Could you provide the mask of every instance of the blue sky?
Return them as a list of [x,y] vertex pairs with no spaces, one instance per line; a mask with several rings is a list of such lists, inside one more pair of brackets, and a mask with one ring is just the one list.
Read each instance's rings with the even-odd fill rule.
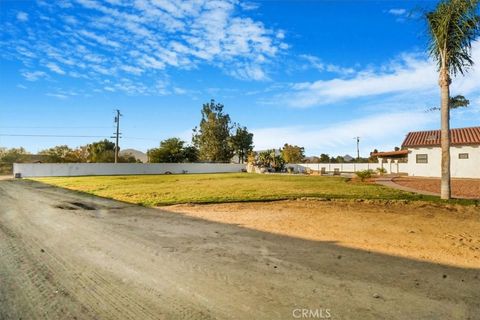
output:
[[[439,104],[439,98],[435,65],[426,55],[426,26],[421,17],[422,12],[435,7],[436,1],[208,1],[140,0],[68,0],[64,1],[1,1],[0,70],[0,147],[23,146],[33,152],[55,145],[67,144],[73,147],[112,136],[114,108],[123,112],[121,149],[134,148],[144,151],[158,145],[160,140],[176,135],[190,142],[192,128],[199,123],[201,104],[212,99],[223,103],[232,120],[246,126],[253,132],[256,149],[277,148],[287,143],[305,146],[307,155],[332,154],[355,154],[355,136],[360,136],[361,154],[365,156],[373,149],[388,150],[400,145],[407,131],[439,128],[439,114],[424,111]],[[454,78],[451,94],[464,94],[471,102],[470,108],[452,112],[452,127],[479,126],[480,119],[480,40],[473,43],[473,56],[477,64],[465,77]],[[9,135],[50,135],[83,137],[17,137]]]

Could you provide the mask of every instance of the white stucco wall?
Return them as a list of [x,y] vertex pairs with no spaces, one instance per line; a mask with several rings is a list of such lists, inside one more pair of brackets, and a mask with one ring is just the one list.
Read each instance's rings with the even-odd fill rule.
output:
[[[408,169],[407,171],[410,176],[437,177],[441,176],[441,147],[432,147],[430,148],[410,148],[408,156]],[[451,149],[451,176],[458,178],[480,178],[480,146],[453,146]],[[416,163],[416,154],[428,154],[428,164]],[[459,159],[459,153],[469,153],[469,159]]]
[[340,172],[353,172],[371,169],[374,170],[380,166],[376,163],[304,163],[300,164],[287,164],[286,167],[294,167],[294,170],[299,171],[305,171],[305,169],[310,168],[311,170],[320,171],[324,167],[326,172],[332,172],[336,169],[339,169]]
[[63,164],[23,163],[20,164],[14,163],[14,175],[20,173],[22,177],[37,177],[60,176],[75,176],[98,175],[131,175],[154,174],[163,174],[167,172],[176,173],[204,173],[215,173],[240,172],[247,167],[245,164],[198,163],[166,163],[144,164],[121,163],[117,164],[107,163],[67,163]]
[[307,168],[317,171],[321,171],[324,167],[326,172],[332,172],[336,169],[339,169],[340,172],[354,172],[366,170],[375,170],[382,167],[386,169],[388,173],[407,173],[407,163],[394,163],[393,161],[390,163],[384,162],[383,165],[379,163],[323,163],[287,164],[286,166],[294,167],[294,170],[302,172]]

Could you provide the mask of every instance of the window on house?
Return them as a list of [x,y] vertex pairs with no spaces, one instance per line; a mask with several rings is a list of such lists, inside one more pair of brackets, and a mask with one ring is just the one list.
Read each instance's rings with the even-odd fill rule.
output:
[[467,153],[459,153],[458,158],[461,159],[469,159],[469,154]]
[[428,155],[426,154],[417,154],[416,157],[416,163],[428,163]]

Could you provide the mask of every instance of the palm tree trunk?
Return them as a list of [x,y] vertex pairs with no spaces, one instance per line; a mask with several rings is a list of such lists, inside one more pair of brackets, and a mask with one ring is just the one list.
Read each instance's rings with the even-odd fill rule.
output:
[[450,164],[450,111],[449,104],[450,92],[449,88],[451,81],[447,68],[441,68],[440,73],[439,82],[441,94],[441,199],[451,199],[451,187]]

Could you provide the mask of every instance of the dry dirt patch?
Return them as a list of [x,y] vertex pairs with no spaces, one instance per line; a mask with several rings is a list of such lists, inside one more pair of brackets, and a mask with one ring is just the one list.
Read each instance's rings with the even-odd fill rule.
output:
[[[452,196],[459,198],[465,198],[480,199],[480,179],[452,179]],[[400,185],[412,188],[431,192],[440,193],[440,178],[426,178],[404,177],[399,178],[395,178],[394,182]]]
[[247,228],[316,241],[333,241],[343,246],[449,265],[464,267],[480,268],[480,208],[476,206],[443,206],[420,202],[413,203],[381,201],[281,201],[266,203],[242,203],[207,205],[180,205],[167,207],[169,211],[218,222],[240,225]]
[[[293,319],[291,311],[301,308],[330,310],[333,319],[477,319],[480,312],[480,269],[478,265],[478,208],[455,207],[439,208],[430,204],[415,203],[406,205],[387,202],[324,202],[302,201],[169,208],[198,217],[142,207],[74,192],[30,181],[13,180],[0,182],[0,319]],[[465,268],[417,260],[430,260],[475,267]],[[228,223],[209,222],[204,216],[217,219]],[[263,228],[269,232],[258,231],[253,228]],[[402,258],[402,254],[416,259]]]

